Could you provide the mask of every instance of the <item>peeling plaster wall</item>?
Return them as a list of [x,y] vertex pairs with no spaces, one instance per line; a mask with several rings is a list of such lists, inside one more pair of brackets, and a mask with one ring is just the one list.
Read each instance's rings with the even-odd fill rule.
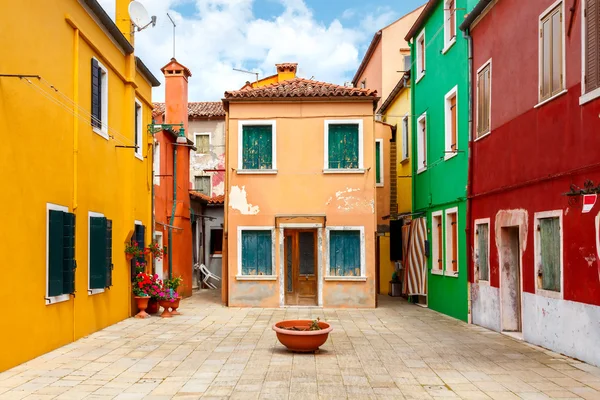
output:
[[224,183],[225,171],[205,172],[203,170],[220,169],[225,169],[225,120],[224,119],[193,119],[189,121],[189,127],[187,135],[190,140],[194,141],[196,133],[211,133],[211,154],[198,154],[194,151],[190,151],[190,187],[194,188],[194,178],[197,176],[212,176],[212,196],[218,196],[224,194]]
[[501,328],[500,317],[500,302],[499,289],[486,284],[475,283],[471,285],[472,323],[499,332]]
[[600,307],[576,302],[554,299],[528,293],[524,293],[523,300],[524,328],[523,332],[524,340],[595,365],[600,367]]
[[234,279],[235,289],[229,292],[229,307],[261,307],[270,308],[279,307],[278,282],[276,281],[235,281]]

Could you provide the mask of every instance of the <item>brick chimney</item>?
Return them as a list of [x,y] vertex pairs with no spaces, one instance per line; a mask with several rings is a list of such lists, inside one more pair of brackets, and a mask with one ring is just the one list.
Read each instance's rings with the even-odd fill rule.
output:
[[298,63],[282,63],[280,64],[276,64],[278,78],[278,82],[280,82],[292,79],[296,77],[297,67]]
[[179,124],[183,123],[186,133],[188,130],[188,80],[191,76],[191,72],[188,68],[177,62],[176,58],[172,58],[168,64],[161,69],[165,77],[165,124]]
[[129,42],[134,46],[134,38],[132,26],[132,22],[128,12],[129,3],[133,0],[116,0],[116,19],[116,24],[118,28]]

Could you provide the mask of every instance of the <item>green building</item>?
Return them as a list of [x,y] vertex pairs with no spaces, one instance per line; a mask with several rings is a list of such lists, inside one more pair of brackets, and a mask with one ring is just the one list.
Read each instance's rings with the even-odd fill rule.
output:
[[466,219],[470,98],[468,62],[468,42],[458,28],[465,16],[476,4],[478,0],[429,0],[422,13],[405,38],[410,42],[413,63],[411,79],[413,161],[412,165],[413,209],[415,217],[426,216],[429,247],[428,268],[428,306],[432,309],[464,321],[468,321],[468,269],[466,253]]

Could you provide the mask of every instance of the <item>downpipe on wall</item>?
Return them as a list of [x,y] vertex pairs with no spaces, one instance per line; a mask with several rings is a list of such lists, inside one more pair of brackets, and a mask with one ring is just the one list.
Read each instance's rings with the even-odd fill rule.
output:
[[468,61],[467,91],[468,103],[468,114],[469,118],[468,127],[468,144],[467,183],[466,218],[466,232],[467,244],[466,248],[467,254],[467,265],[471,265],[471,268],[467,268],[468,282],[467,281],[468,288],[467,292],[468,298],[468,323],[472,323],[471,287],[474,279],[473,247],[473,230],[471,226],[472,202],[471,196],[472,194],[472,176],[473,170],[472,166],[473,140],[473,114],[472,93],[473,49],[472,38],[470,34],[470,30],[465,30],[463,33],[467,41]]
[[173,258],[172,237],[172,233],[174,220],[175,216],[177,195],[176,193],[177,181],[177,146],[173,144],[173,201],[171,217],[168,229],[168,239],[169,247],[168,251],[169,263],[169,272],[168,276],[171,280],[173,271],[172,262]]

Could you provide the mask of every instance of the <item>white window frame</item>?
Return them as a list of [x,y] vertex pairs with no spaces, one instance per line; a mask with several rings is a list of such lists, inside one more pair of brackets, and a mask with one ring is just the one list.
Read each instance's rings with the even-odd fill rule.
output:
[[[199,177],[208,177],[209,179],[209,192],[207,195],[207,196],[212,197],[212,181],[213,175],[197,175],[192,178],[194,178],[193,187],[194,185],[194,190],[197,190],[195,186],[195,179]],[[200,191],[199,193],[201,193]]]
[[[364,162],[363,119],[344,119],[342,120],[324,120],[324,166],[323,173],[365,173]],[[359,166],[355,169],[330,169],[329,166],[328,141],[329,131],[329,125],[333,124],[358,124]]]
[[[445,210],[444,215],[445,260],[445,269],[444,274],[445,276],[458,278],[460,271],[460,262],[459,264],[460,256],[459,235],[459,231],[458,227],[459,221],[458,207],[454,207]],[[457,251],[456,258],[456,272],[452,271],[452,235],[450,230],[452,226],[449,222],[449,215],[456,214],[456,220],[457,240],[456,247]]]
[[[418,117],[417,122],[417,171],[417,175],[427,170],[427,132],[428,128],[427,113],[425,112]],[[424,132],[421,128],[421,121],[425,120],[425,129]],[[421,142],[425,142],[425,149],[422,149]],[[419,153],[423,152],[423,154]]]
[[[448,0],[444,0],[444,48],[441,53],[444,54],[453,46],[456,41],[456,36],[458,35],[457,18],[457,0]],[[448,4],[452,1],[454,1],[454,33],[455,33],[454,37],[450,37],[450,19],[451,13],[448,8]]]
[[[534,233],[535,237],[534,244],[534,261],[535,259],[534,270],[535,294],[550,298],[559,299],[564,299],[564,258],[563,247],[564,243],[563,232],[563,210],[551,210],[553,211],[538,212],[534,214]],[[560,256],[560,282],[561,286],[559,292],[539,288],[538,273],[541,263],[541,232],[537,230],[537,227],[540,219],[551,218],[556,218],[557,216],[559,219]]]
[[585,16],[586,4],[587,0],[582,0],[581,9],[581,39],[581,48],[582,60],[581,69],[582,67],[581,76],[581,95],[579,99],[579,104],[582,105],[587,103],[599,97],[600,97],[600,87],[586,93],[585,89],[586,67],[586,43],[585,38],[587,37],[586,22],[587,17]]
[[[443,244],[445,231],[444,229],[445,225],[444,215],[442,210],[437,210],[439,211],[432,212],[431,221],[432,225],[431,232],[432,238],[431,242],[432,258],[432,266],[431,273],[434,275],[443,275],[444,273],[445,262],[444,261],[444,248]],[[438,229],[442,229],[442,243],[438,243]],[[441,270],[437,268],[437,260],[441,258],[442,260],[442,268]],[[439,217],[441,222],[441,227],[438,228],[435,223],[436,217]]]
[[409,150],[410,123],[409,121],[409,113],[404,115],[402,122],[402,157],[401,162],[404,162],[410,158]]
[[[263,281],[272,281],[277,280],[277,266],[275,262],[276,258],[276,247],[275,226],[237,226],[237,271],[236,280]],[[242,275],[242,231],[256,231],[258,230],[264,230],[271,231],[272,250],[272,275]]]
[[[379,145],[379,161],[380,177],[380,181],[376,182],[376,187],[384,187],[384,146],[383,139],[376,139],[375,142],[380,144]],[[377,144],[375,147],[375,151],[377,151]]]
[[101,105],[100,103],[101,111],[101,128],[93,126],[93,131],[99,135],[109,141],[108,126],[109,128],[108,119],[108,76],[109,78],[108,70],[97,58],[93,57],[97,61],[99,69],[103,72],[101,79],[100,85],[101,95]]
[[[475,133],[475,137],[474,141],[477,141],[487,136],[491,133],[492,129],[492,124],[491,126],[492,118],[492,58],[491,58],[481,66],[477,71],[477,80],[475,88],[475,103],[476,109],[475,113],[476,117]],[[490,86],[490,92],[489,96],[490,98],[488,116],[489,114],[489,119],[488,124],[489,128],[487,132],[478,137],[477,136],[477,126],[479,123],[479,115],[477,114],[479,98],[479,91],[477,90],[479,83],[479,73],[488,66],[489,64],[490,78],[489,84]]]
[[563,0],[558,0],[539,15],[538,22],[538,33],[542,28],[542,20],[552,11],[560,5],[562,8],[562,83],[563,88],[564,89],[547,99],[543,100],[541,93],[543,81],[542,71],[543,59],[542,55],[543,53],[543,38],[539,34],[538,39],[538,104],[533,107],[537,108],[567,93],[566,76],[567,78],[566,61],[566,26],[565,5]]
[[[458,104],[458,86],[454,86],[445,96],[444,104],[445,132],[445,145],[444,160],[448,160],[454,157],[458,154],[459,146],[458,147],[459,135],[459,127]],[[451,112],[450,105],[451,107],[450,99],[456,96],[456,148],[454,149],[451,148],[451,136],[452,132],[451,119]]]
[[[105,217],[105,214],[88,211],[88,224],[87,241],[88,247],[87,251],[88,255],[87,260],[88,261],[87,266],[87,273],[88,277],[87,282],[87,289],[88,296],[96,295],[97,294],[104,293],[105,289],[104,288],[100,289],[91,289],[90,286],[91,272],[90,268],[91,264],[90,254],[91,246],[91,237],[90,233],[91,223],[91,217]],[[140,221],[136,221],[136,225],[137,223]]]
[[161,150],[160,142],[156,142],[154,148],[154,157],[153,162],[154,160],[154,185],[160,186],[161,172],[160,170],[161,166],[160,160],[161,154],[160,150]]
[[[328,226],[326,229],[326,242],[327,240],[326,262],[325,281],[367,281],[366,270],[366,249],[365,230],[364,226]],[[360,264],[361,276],[334,276],[330,275],[330,235],[331,231],[360,231]]]
[[143,107],[141,102],[136,98],[135,101],[136,109],[139,105],[139,115],[136,116],[137,120],[137,130],[135,133],[137,140],[138,146],[135,150],[135,157],[143,161],[143,155],[142,151],[143,145]]
[[206,153],[201,153],[195,152],[195,154],[209,154],[211,150],[212,142],[212,136],[210,132],[194,132],[194,145],[198,150],[198,144],[197,137],[200,136],[208,136],[209,140],[208,139],[209,147],[208,152]]
[[[415,64],[417,68],[416,75],[416,79],[415,83],[419,83],[426,73],[426,43],[425,28],[418,36],[415,43],[416,47],[416,51],[417,59]],[[424,65],[421,65],[420,45],[421,39],[423,42],[423,55],[422,57]]]
[[477,269],[476,282],[483,284],[489,285],[491,279],[490,256],[491,226],[491,222],[490,218],[483,218],[481,219],[477,219],[474,221],[473,248],[473,265],[475,266],[479,252],[479,243],[477,234],[477,230],[480,225],[487,225],[488,229],[487,252],[488,257],[487,261],[488,275],[488,280],[480,279],[480,269]]
[[48,293],[49,277],[49,247],[50,225],[49,211],[52,210],[57,211],[61,211],[66,213],[70,212],[69,211],[68,207],[63,206],[51,203],[47,203],[46,206],[46,277],[45,292],[46,306],[70,300],[70,294],[63,294],[58,296],[54,296],[50,297]]
[[[240,120],[238,123],[238,167],[236,173],[239,174],[277,174],[277,143],[276,120]],[[253,125],[271,125],[272,129],[272,169],[266,170],[243,169],[243,126],[252,126]]]

